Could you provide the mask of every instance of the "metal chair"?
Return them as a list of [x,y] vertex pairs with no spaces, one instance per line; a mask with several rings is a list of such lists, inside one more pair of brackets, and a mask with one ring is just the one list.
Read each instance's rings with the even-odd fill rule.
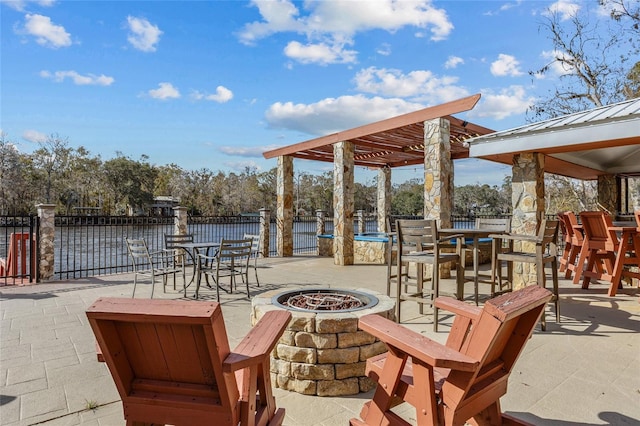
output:
[[258,270],[257,262],[260,255],[260,235],[250,234],[245,233],[243,236],[244,239],[251,239],[252,241],[251,251],[249,263],[249,267],[253,268],[254,271],[258,288],[260,284],[259,282],[257,268]]
[[[538,230],[537,235],[503,234],[494,234],[490,235],[499,246],[505,241],[513,243],[513,248],[495,254],[498,267],[498,285],[502,289],[502,269],[500,265],[502,261],[507,261],[507,268],[513,268],[514,262],[531,263],[535,264],[537,275],[537,284],[541,287],[545,287],[546,279],[544,266],[550,262],[552,268],[553,294],[553,300],[555,304],[556,323],[560,321],[558,279],[557,238],[559,223],[557,220],[543,220]],[[526,244],[534,246],[534,252],[524,251],[522,246]],[[543,314],[541,324],[542,330],[546,330],[546,320]]]
[[126,238],[127,248],[132,260],[134,275],[134,285],[132,297],[135,297],[138,276],[146,276],[151,278],[151,298],[153,298],[155,283],[155,278],[162,275],[163,281],[163,291],[166,292],[167,275],[173,275],[174,289],[175,285],[176,274],[181,271],[181,268],[176,267],[174,253],[164,250],[150,252],[144,238],[136,239],[130,238]]
[[[220,297],[220,289],[231,294],[236,286],[236,276],[241,276],[243,282],[246,285],[247,297],[250,298],[248,278],[249,261],[251,253],[252,238],[234,240],[228,239],[222,239],[218,251],[215,256],[210,256],[203,254],[198,254],[197,273],[197,281],[195,295],[196,300],[199,296],[199,292],[202,276],[212,277],[216,287],[217,300],[219,301]],[[219,279],[226,276],[230,278],[229,289],[223,288]]]
[[[440,265],[455,262],[456,266],[456,292],[458,297],[462,294],[464,282],[464,275],[460,253],[462,244],[457,244],[457,253],[441,253],[439,244],[449,244],[452,238],[457,238],[461,236],[448,236],[440,241],[438,237],[436,220],[396,220],[397,240],[397,259],[396,257],[398,283],[397,288],[396,311],[396,321],[401,322],[401,303],[408,300],[420,303],[420,311],[422,315],[424,303],[429,305],[433,308],[434,324],[434,332],[438,327],[438,308],[434,303],[435,298],[439,296],[439,276]],[[401,291],[403,287],[399,281],[403,274],[403,268],[405,264],[408,270],[408,263],[415,263],[417,269],[416,286],[416,293],[408,293],[409,280],[404,283],[405,292]],[[424,267],[427,263],[433,267],[431,277],[432,289],[425,291],[424,286]]]
[[[187,277],[185,271],[187,264],[187,256],[193,261],[192,254],[183,248],[179,247],[180,244],[187,243],[194,243],[194,236],[191,234],[166,234],[165,232],[164,237],[165,249],[173,253],[176,259],[176,264],[179,264],[182,270],[183,280]],[[174,291],[175,289],[175,281],[174,283]]]

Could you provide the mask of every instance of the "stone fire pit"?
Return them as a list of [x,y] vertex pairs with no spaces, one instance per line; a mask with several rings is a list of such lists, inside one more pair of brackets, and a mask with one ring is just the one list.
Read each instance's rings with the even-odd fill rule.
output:
[[[347,289],[307,288],[265,293],[252,299],[252,325],[258,321],[265,312],[276,309],[286,309],[291,311],[292,319],[271,355],[271,365],[272,381],[276,387],[307,395],[328,396],[338,396],[351,395],[369,391],[375,387],[375,383],[365,376],[366,359],[386,351],[385,345],[366,332],[358,330],[358,318],[364,315],[374,313],[393,320],[395,313],[395,302],[387,296],[367,289],[351,290]],[[365,301],[365,305],[354,309],[349,301],[345,310],[335,310],[334,295],[328,295],[325,310],[316,311],[286,306],[286,300],[301,293],[334,293],[343,291],[350,301],[352,295]],[[316,305],[317,297],[311,304]]]

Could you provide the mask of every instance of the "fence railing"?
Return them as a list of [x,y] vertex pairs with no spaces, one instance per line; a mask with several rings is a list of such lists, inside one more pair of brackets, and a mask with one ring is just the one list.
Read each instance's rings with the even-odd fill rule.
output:
[[[55,216],[54,263],[54,279],[71,279],[97,275],[131,272],[132,268],[127,252],[125,237],[144,237],[151,248],[159,249],[164,247],[164,234],[175,233],[175,217],[84,216]],[[206,217],[196,216],[187,218],[187,232],[193,234],[196,242],[211,241],[218,241],[222,238],[241,238],[245,233],[257,235],[260,231],[260,215],[255,215]],[[313,253],[317,252],[317,217],[313,216],[294,217],[293,232],[293,242],[294,254]],[[7,247],[11,232],[29,232],[36,236],[34,225],[36,221],[28,217],[20,219],[0,217],[0,258],[6,257]],[[353,226],[356,234],[360,228],[367,232],[377,232],[377,221],[374,215],[365,215],[363,227],[358,227],[357,219]],[[275,218],[270,224],[269,256],[277,255],[276,241],[277,237]],[[475,218],[467,216],[453,216],[452,221],[456,227],[473,227]],[[325,233],[333,233],[333,217],[324,217]],[[37,268],[17,278],[22,279],[35,279]],[[9,280],[0,278],[0,284],[7,284]],[[405,218],[418,218],[418,216],[408,216]]]

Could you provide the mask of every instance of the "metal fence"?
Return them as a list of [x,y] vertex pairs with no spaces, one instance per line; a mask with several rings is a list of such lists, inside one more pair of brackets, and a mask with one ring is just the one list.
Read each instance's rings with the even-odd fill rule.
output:
[[4,215],[0,217],[0,286],[13,285],[37,281],[38,261],[37,254],[37,239],[33,237],[37,236],[38,222],[38,216],[12,216]]
[[[164,233],[170,234],[174,232],[174,217],[83,216],[56,216],[54,248],[55,254],[54,279],[72,279],[98,275],[131,272],[132,268],[127,252],[125,237],[144,237],[151,249],[160,249],[164,247]],[[250,215],[206,217],[196,216],[188,218],[188,233],[193,233],[195,242],[218,241],[223,238],[231,239],[242,238],[244,234],[258,234],[260,230],[260,216]],[[317,249],[317,218],[313,216],[294,217],[293,232],[293,254],[315,253]],[[0,216],[0,259],[6,258],[11,233],[28,232],[32,235],[36,235],[37,217],[14,217]],[[0,285],[15,284],[18,280],[36,280],[36,267],[26,273],[12,278],[0,277]],[[475,217],[467,215],[451,217],[455,227],[474,227]],[[270,225],[269,255],[274,257],[277,253],[276,241],[277,237],[275,218]],[[371,214],[364,216],[364,232],[377,232],[377,219]],[[325,232],[329,234],[333,233],[333,218],[325,217]],[[354,224],[354,232],[358,232],[357,220]],[[403,218],[414,219],[419,216],[403,216]],[[33,266],[31,260],[28,265]]]

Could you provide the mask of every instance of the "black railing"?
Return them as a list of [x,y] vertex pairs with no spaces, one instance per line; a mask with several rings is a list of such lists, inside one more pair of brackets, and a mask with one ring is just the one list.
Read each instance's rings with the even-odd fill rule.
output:
[[54,278],[65,279],[128,272],[132,271],[131,263],[128,257],[125,238],[130,237],[143,237],[151,248],[160,249],[164,247],[164,233],[173,233],[174,217],[139,217],[117,216],[55,216],[55,238],[54,242],[55,252]]
[[[20,284],[24,282],[32,282],[37,281],[38,262],[37,249],[37,238],[38,220],[37,216],[12,216],[4,215],[0,217],[0,286]],[[18,245],[13,249],[14,253],[10,256],[10,253],[12,241]]]
[[[128,257],[125,240],[126,237],[144,237],[152,249],[160,249],[164,247],[164,233],[174,233],[174,217],[84,216],[55,216],[55,252],[54,279],[66,279],[133,271]],[[258,234],[260,230],[260,217],[256,215],[243,215],[239,216],[205,217],[196,216],[188,218],[188,232],[194,234],[195,242],[210,241],[218,241],[222,238],[240,238],[245,234]],[[293,238],[294,254],[315,253],[317,249],[317,240],[316,236],[317,220],[315,216],[294,217]],[[0,216],[0,244],[0,258],[6,257],[6,252],[11,232],[28,232],[36,236],[36,217],[17,218]],[[473,227],[476,217],[466,216],[452,216],[453,225],[457,227]],[[277,232],[275,218],[270,225],[269,255],[275,257]],[[378,232],[376,218],[372,215],[365,215],[364,232]],[[333,218],[325,218],[325,233],[333,233]],[[35,270],[30,271],[19,279],[36,279]],[[0,284],[8,282],[6,278],[0,278]],[[402,218],[419,218],[419,216],[403,216]],[[504,217],[499,214],[485,217]],[[355,231],[360,228],[354,223]]]

